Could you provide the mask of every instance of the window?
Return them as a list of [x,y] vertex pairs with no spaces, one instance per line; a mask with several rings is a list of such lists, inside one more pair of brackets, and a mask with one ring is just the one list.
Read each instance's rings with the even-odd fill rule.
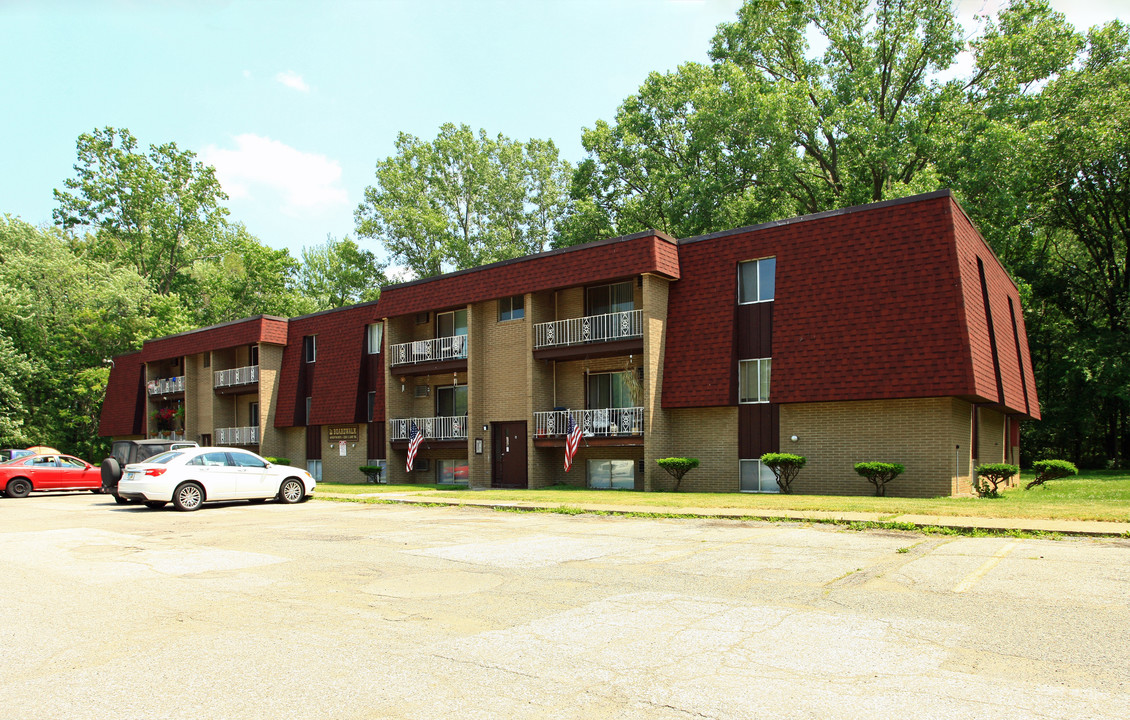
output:
[[382,482],[386,483],[389,481],[388,476],[388,466],[387,459],[378,459],[370,458],[365,462],[369,466],[377,466],[382,468],[381,479],[382,477]]
[[312,397],[308,396],[305,402],[305,421],[306,425],[310,424],[311,417],[312,403]]
[[635,485],[634,475],[635,461],[628,459],[626,460],[587,460],[587,468],[589,487],[595,489],[634,489]]
[[254,366],[259,365],[259,348],[258,344],[253,344],[249,346],[249,365]]
[[266,466],[264,461],[248,453],[240,452],[231,452],[230,455],[233,460],[236,467],[242,467],[265,468]]
[[383,337],[383,323],[378,322],[367,325],[368,354],[380,354],[381,348]]
[[304,336],[304,355],[306,363],[312,363],[316,361],[316,336],[311,335],[309,336]]
[[211,351],[207,351],[203,353],[203,368],[209,368],[211,364]]
[[307,460],[306,465],[307,470],[317,483],[322,481],[322,460],[318,459],[319,460]]
[[634,291],[632,281],[586,288],[586,295],[587,315],[597,315],[628,311],[634,310]]
[[458,385],[453,386],[437,387],[436,394],[436,413],[438,417],[456,417],[468,415],[467,404],[467,385]]
[[774,300],[775,288],[775,257],[738,263],[738,291],[740,304],[747,304]]
[[85,469],[85,464],[74,458],[69,458],[61,455],[58,459],[60,467],[69,468],[80,468]]
[[769,402],[770,390],[771,358],[739,360],[739,403],[762,403]]
[[524,318],[524,295],[516,295],[498,300],[498,320],[501,321],[515,320]]
[[750,460],[740,460],[740,492],[753,492],[774,493],[779,492],[779,487],[776,482],[776,477],[770,469],[762,464],[760,460],[754,459]]
[[436,338],[457,336],[458,335],[467,335],[467,309],[453,311],[436,314]]
[[367,422],[373,422],[373,420],[376,402],[376,391],[369,391],[367,394]]
[[254,427],[259,427],[260,423],[259,408],[259,402],[251,402],[249,405],[249,426]]
[[467,484],[469,479],[469,464],[467,459],[438,459],[436,462],[436,478],[437,484]]
[[587,402],[587,409],[625,408],[638,406],[633,396],[632,370],[623,372],[597,373],[588,375]]

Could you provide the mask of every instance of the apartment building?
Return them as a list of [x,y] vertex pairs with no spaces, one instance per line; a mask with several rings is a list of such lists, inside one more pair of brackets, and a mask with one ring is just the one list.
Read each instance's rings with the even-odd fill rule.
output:
[[[153,413],[179,403],[184,407],[177,431],[197,441],[244,446],[306,466],[326,480],[358,481],[360,464],[385,464],[390,482],[467,483],[474,487],[534,488],[563,483],[610,489],[665,490],[674,485],[654,461],[667,456],[697,456],[702,464],[682,481],[686,490],[774,492],[776,483],[757,458],[769,451],[797,452],[809,460],[793,487],[801,493],[867,494],[873,489],[851,467],[863,459],[901,462],[908,469],[889,489],[893,495],[931,496],[967,493],[976,464],[1018,460],[1019,421],[1040,417],[1017,288],[948,190],[684,239],[651,230],[383,288],[379,301],[297,318],[254,318],[147,342],[140,353],[116,358],[102,418],[102,435],[139,436],[160,432]],[[564,471],[565,435],[570,419],[582,428],[583,440],[570,472]],[[405,468],[411,426],[425,435],[411,471]]]

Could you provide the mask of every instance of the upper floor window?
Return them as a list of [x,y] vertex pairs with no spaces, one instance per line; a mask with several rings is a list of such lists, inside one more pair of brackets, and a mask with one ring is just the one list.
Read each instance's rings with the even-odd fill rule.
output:
[[775,286],[775,257],[738,263],[738,291],[740,304],[745,304],[769,301],[774,300]]
[[259,348],[258,344],[253,344],[249,346],[249,365],[256,366],[259,364]]
[[260,427],[259,402],[251,402],[249,405],[249,426],[254,427]]
[[437,387],[436,396],[436,412],[438,417],[454,417],[468,415],[467,390],[467,385]]
[[305,424],[310,425],[311,416],[312,408],[312,396],[307,396],[305,399]]
[[376,405],[376,391],[369,391],[367,394],[367,422],[373,422]]
[[600,315],[634,310],[634,290],[632,281],[628,281],[614,284],[586,288],[586,297],[587,315]]
[[316,335],[310,335],[308,336],[304,336],[303,341],[305,363],[312,363],[316,361]]
[[739,360],[739,403],[769,403],[770,390],[771,358]]
[[467,309],[462,309],[453,311],[440,313],[436,313],[436,337],[438,338],[455,336],[460,335],[467,336]]
[[211,364],[211,352],[206,350],[203,354],[203,368],[209,368]]
[[635,407],[639,405],[638,398],[638,381],[634,371],[621,371],[619,372],[593,373],[588,375],[587,400],[587,409],[613,409]]
[[367,325],[367,342],[368,354],[380,354],[381,348],[383,337],[383,323],[379,322]]
[[498,301],[498,320],[501,321],[520,319],[524,318],[524,295],[514,295],[514,296],[503,298]]

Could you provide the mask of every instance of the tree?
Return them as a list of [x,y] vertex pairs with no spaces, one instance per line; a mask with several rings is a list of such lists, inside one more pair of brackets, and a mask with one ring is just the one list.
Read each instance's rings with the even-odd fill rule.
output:
[[195,326],[205,326],[256,315],[267,314],[285,317],[313,312],[315,304],[302,295],[298,285],[299,264],[286,249],[278,250],[267,247],[249,233],[241,223],[228,226],[219,238],[213,255],[199,258],[186,269],[182,292],[193,301],[186,304]]
[[875,488],[876,497],[884,497],[886,493],[886,485],[895,479],[905,470],[905,466],[897,463],[877,462],[862,462],[854,464],[854,470],[861,476],[868,480]]
[[[711,49],[712,67],[691,63],[668,75],[651,74],[638,93],[621,104],[614,126],[601,122],[582,136],[591,164],[582,167],[579,198],[588,198],[607,213],[610,224],[623,233],[651,225],[683,237],[755,222],[902,196],[939,187],[932,164],[935,146],[946,136],[946,121],[963,100],[957,83],[937,80],[937,73],[948,68],[963,45],[949,0],[782,0],[778,2],[745,2],[735,22],[720,24]],[[814,33],[826,48],[818,58],[808,40]]]
[[403,132],[397,137],[397,154],[376,163],[376,184],[365,189],[365,198],[355,212],[358,236],[379,239],[394,260],[404,264],[419,277],[437,275],[447,269],[462,269],[543,250],[554,235],[556,220],[564,206],[570,167],[558,158],[556,147],[549,141],[532,140],[524,144],[499,135],[491,139],[483,129],[476,136],[467,125],[458,126],[445,123],[434,141],[425,141]]
[[673,491],[678,492],[683,477],[690,471],[698,467],[701,462],[696,458],[671,457],[667,458],[661,458],[656,460],[657,464],[676,480]]
[[298,282],[300,292],[313,304],[312,312],[375,299],[379,296],[380,286],[386,282],[384,274],[385,266],[378,261],[373,253],[361,249],[347,237],[340,240],[328,236],[325,244],[303,249]]
[[808,459],[804,456],[787,453],[765,453],[760,458],[762,464],[769,468],[774,474],[781,492],[786,494],[791,493],[791,486],[796,476],[805,465]]
[[95,230],[103,259],[115,258],[132,265],[161,295],[176,292],[183,270],[200,257],[212,253],[228,212],[220,203],[227,199],[212,168],[196,160],[193,151],[180,151],[174,142],[150,146],[148,154],[137,151],[137,141],[128,130],[108,127],[80,135],[76,144],[78,161],[74,166],[76,177],[64,180],[65,191],[53,191],[59,206],[52,212],[56,223],[66,230],[85,228]]

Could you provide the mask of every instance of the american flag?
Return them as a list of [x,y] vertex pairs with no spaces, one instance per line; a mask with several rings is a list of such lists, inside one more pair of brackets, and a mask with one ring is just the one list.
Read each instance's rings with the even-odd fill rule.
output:
[[566,433],[565,458],[564,469],[567,473],[571,468],[573,459],[578,449],[582,434],[582,429],[574,420],[571,413],[569,413],[567,422]]
[[406,466],[406,471],[411,472],[418,449],[423,439],[423,435],[417,426],[414,421],[410,421],[408,452]]

